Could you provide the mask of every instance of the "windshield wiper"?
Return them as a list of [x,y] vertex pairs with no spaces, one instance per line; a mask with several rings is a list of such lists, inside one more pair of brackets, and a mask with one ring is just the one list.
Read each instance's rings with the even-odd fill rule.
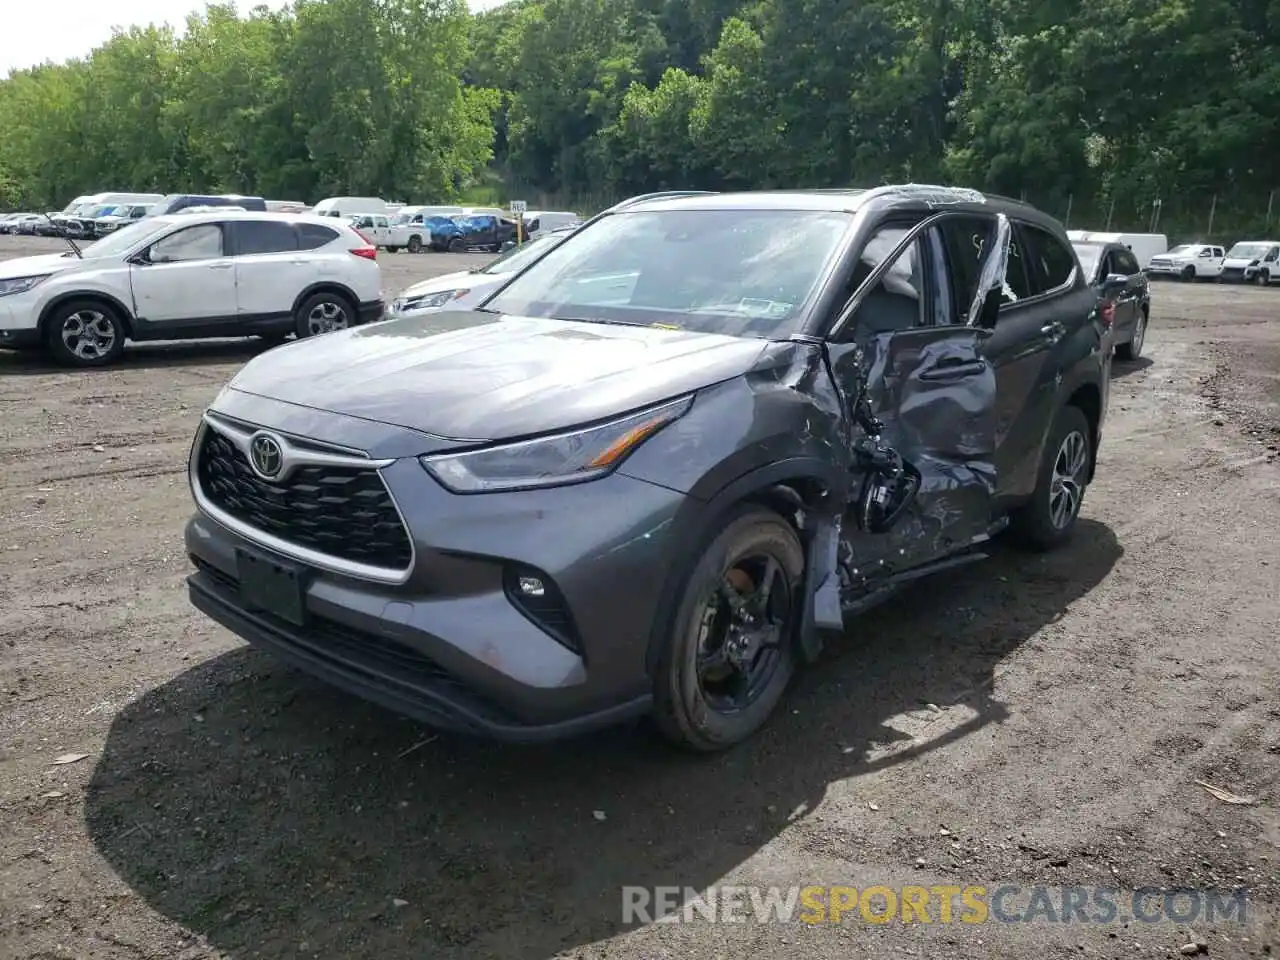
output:
[[553,319],[570,322],[578,322],[607,325],[612,325],[636,327],[643,327],[652,325],[631,321],[627,321],[612,319],[570,316],[554,316]]
[[61,226],[45,212],[44,216],[55,229],[59,231],[59,235],[66,241],[71,248],[72,253],[79,259],[83,259],[83,255],[79,247],[66,232],[64,227]]

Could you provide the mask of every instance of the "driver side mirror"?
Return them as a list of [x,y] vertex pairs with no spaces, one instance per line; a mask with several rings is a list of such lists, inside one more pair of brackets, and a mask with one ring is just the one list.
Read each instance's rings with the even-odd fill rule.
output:
[[1128,286],[1128,277],[1121,274],[1108,274],[1101,285],[1101,293],[1104,298],[1109,299],[1116,297],[1125,291]]

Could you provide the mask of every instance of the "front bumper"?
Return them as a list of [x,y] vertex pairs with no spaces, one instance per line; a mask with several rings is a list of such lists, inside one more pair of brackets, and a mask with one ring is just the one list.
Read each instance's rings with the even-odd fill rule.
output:
[[[665,488],[620,475],[570,487],[521,493],[460,496],[447,492],[411,457],[382,469],[383,479],[398,505],[414,546],[413,568],[403,583],[377,583],[306,566],[305,627],[254,608],[240,596],[237,549],[296,563],[199,512],[186,525],[186,548],[197,570],[188,579],[190,599],[197,608],[242,638],[345,690],[441,728],[512,741],[557,739],[640,716],[651,707],[651,683],[645,663],[666,575],[677,559],[676,517],[688,498]],[[560,619],[521,609],[510,585],[524,574],[545,578],[559,602]]]

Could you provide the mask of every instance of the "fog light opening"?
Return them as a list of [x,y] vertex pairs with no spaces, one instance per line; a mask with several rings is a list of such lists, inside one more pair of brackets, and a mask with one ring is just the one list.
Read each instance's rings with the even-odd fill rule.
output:
[[566,601],[553,580],[537,569],[523,566],[512,565],[504,568],[504,590],[508,599],[519,612],[558,642],[579,655],[583,653],[580,638]]

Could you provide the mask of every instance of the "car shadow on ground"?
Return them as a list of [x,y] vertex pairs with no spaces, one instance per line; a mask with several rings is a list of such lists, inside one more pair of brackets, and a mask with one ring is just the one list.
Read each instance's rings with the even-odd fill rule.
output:
[[1120,379],[1137,373],[1144,372],[1152,366],[1155,362],[1146,357],[1140,357],[1135,361],[1122,361],[1114,358],[1111,367],[1111,380]]
[[274,345],[256,338],[239,339],[208,341],[171,341],[130,344],[116,363],[97,368],[75,368],[58,365],[38,351],[8,351],[0,349],[0,376],[75,374],[117,374],[123,370],[207,365],[213,363],[247,361]]
[[[1002,660],[1105,578],[1123,552],[1109,527],[1083,519],[1072,542],[1052,554],[1036,557],[1000,545],[987,562],[937,576],[849,624],[846,638],[799,678],[779,715],[755,739],[721,756],[691,758],[631,728],[554,746],[516,748],[442,735],[343,695],[245,647],[195,667],[126,707],[114,721],[87,793],[88,830],[104,858],[148,905],[226,951],[261,951],[261,956],[536,958],[621,933],[623,885],[706,888],[748,859],[786,828],[788,811],[820,804],[830,784],[916,757],[1008,717],[1007,707],[993,697],[995,670]],[[940,739],[913,740],[888,721],[924,711],[961,718]]]

